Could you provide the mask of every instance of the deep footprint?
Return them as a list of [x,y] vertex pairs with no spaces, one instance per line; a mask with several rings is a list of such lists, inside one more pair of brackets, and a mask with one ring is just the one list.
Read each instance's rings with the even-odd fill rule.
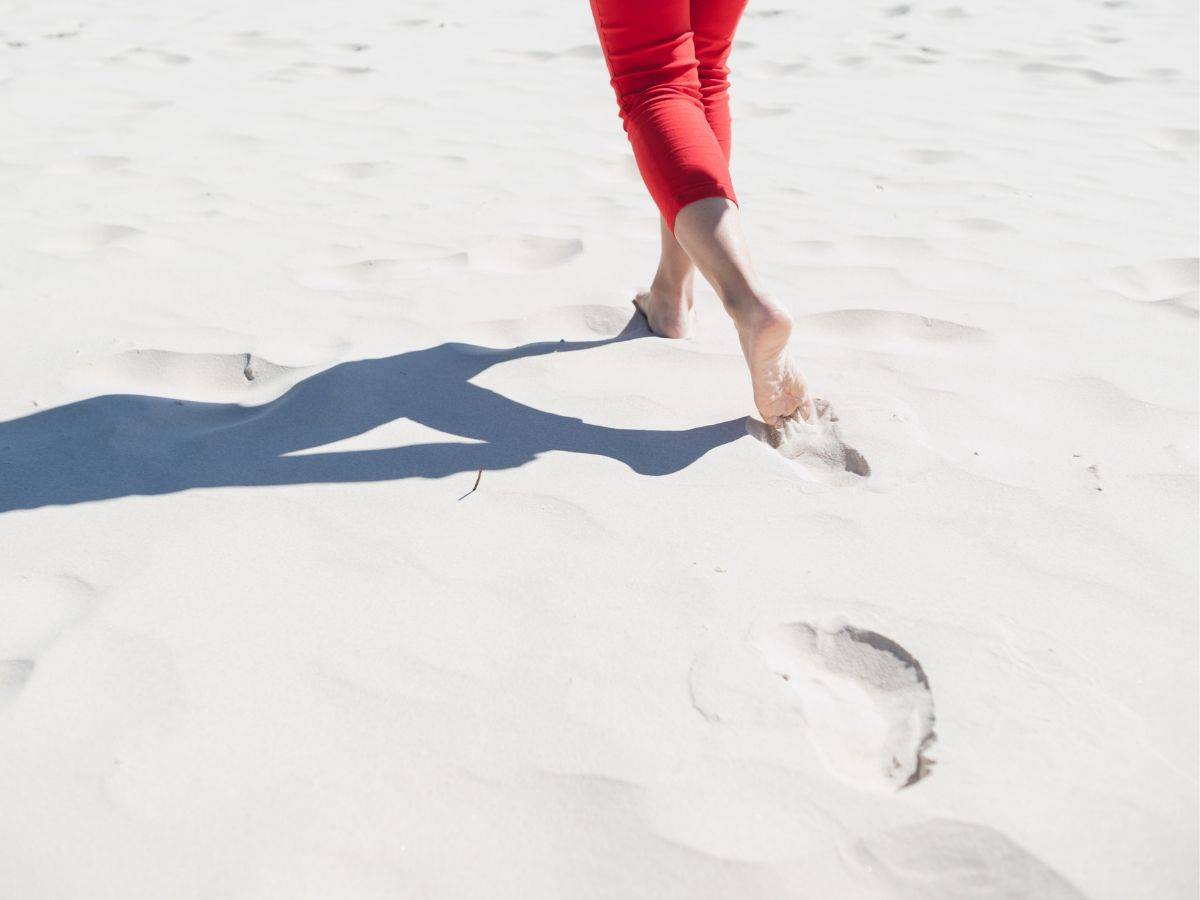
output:
[[865,477],[871,473],[869,464],[859,451],[845,444],[836,428],[837,418],[828,402],[820,399],[814,399],[814,415],[812,423],[797,418],[790,418],[777,425],[770,426],[753,419],[749,420],[747,430],[751,435],[776,449],[785,457],[814,467],[820,470],[844,471]]
[[914,783],[926,775],[931,764],[924,754],[935,739],[933,702],[927,677],[916,659],[899,645],[882,635],[846,626],[826,631],[802,622],[777,626],[765,634],[758,645],[769,667],[791,684],[801,700],[808,735],[824,764],[840,779],[861,789],[894,791]]

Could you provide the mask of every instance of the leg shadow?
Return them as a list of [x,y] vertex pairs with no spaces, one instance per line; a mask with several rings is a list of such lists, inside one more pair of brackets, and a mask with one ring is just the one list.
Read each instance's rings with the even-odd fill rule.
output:
[[[122,394],[95,397],[0,423],[0,512],[139,495],[155,495],[202,487],[382,481],[410,478],[441,478],[461,472],[518,467],[551,450],[605,456],[622,462],[640,474],[654,476],[680,471],[712,449],[745,436],[745,418],[681,431],[609,428],[535,409],[470,383],[470,379],[498,363],[550,353],[578,352],[647,335],[640,316],[635,316],[618,336],[592,341],[544,342],[503,349],[451,343],[388,357],[342,363],[310,376],[273,401],[258,406],[182,401],[173,398]],[[401,417],[480,443],[440,442],[373,450],[294,454],[358,435]]]

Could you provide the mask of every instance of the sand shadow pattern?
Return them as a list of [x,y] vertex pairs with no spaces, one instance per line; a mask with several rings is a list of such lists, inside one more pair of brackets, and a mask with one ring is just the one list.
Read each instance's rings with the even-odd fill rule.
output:
[[[536,409],[469,382],[471,378],[500,363],[545,354],[582,351],[649,335],[639,314],[617,335],[596,340],[539,342],[502,350],[455,342],[387,357],[340,363],[300,381],[278,398],[258,406],[186,401],[166,397],[120,394],[98,396],[0,423],[0,512],[131,496],[166,494],[193,488],[386,481],[410,478],[441,478],[458,473],[518,467],[551,450],[607,456],[644,475],[660,476],[681,470],[715,448],[745,436],[745,418],[684,430],[649,430],[606,427]],[[477,443],[449,441],[379,449],[299,453],[359,435],[401,417]]]

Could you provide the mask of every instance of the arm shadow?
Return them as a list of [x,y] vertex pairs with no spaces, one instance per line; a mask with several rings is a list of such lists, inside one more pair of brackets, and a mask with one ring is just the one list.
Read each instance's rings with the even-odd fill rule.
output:
[[[0,423],[0,512],[209,487],[383,481],[411,478],[440,478],[462,472],[514,468],[553,450],[610,457],[642,475],[656,476],[681,471],[712,449],[745,436],[745,418],[684,430],[654,430],[611,428],[539,410],[470,383],[470,379],[498,363],[553,353],[584,351],[649,335],[641,316],[636,314],[617,336],[588,341],[543,342],[502,349],[453,342],[388,357],[341,363],[307,377],[273,400],[257,406],[183,401],[168,397],[122,394],[97,396]],[[470,441],[450,441],[372,450],[302,452],[361,434],[401,417]]]

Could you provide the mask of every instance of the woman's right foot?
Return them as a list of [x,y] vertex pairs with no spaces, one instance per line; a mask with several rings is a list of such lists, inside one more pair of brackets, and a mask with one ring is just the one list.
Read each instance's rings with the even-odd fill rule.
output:
[[805,380],[790,353],[788,347],[793,325],[792,317],[778,302],[768,297],[755,296],[740,304],[733,314],[741,345],[750,373],[754,402],[764,422],[769,425],[775,425],[786,419],[797,415],[807,422],[812,418],[812,406]]
[[651,331],[656,335],[668,338],[685,338],[691,336],[693,325],[693,297],[690,289],[677,289],[667,288],[654,284],[649,291],[638,294],[633,302],[636,308],[645,315]]

